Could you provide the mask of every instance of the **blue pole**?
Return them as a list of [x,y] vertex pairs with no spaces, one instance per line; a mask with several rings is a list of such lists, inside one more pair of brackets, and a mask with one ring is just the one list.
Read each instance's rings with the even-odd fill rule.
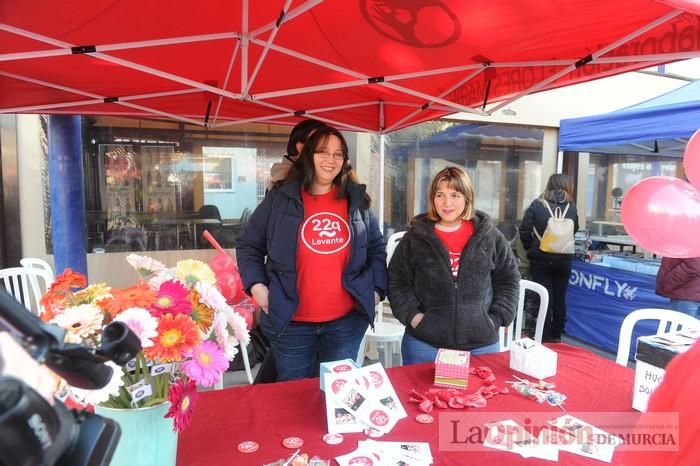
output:
[[59,275],[67,268],[87,275],[87,262],[86,258],[87,242],[82,155],[81,118],[77,116],[50,116],[48,128],[49,168],[52,237],[55,271]]

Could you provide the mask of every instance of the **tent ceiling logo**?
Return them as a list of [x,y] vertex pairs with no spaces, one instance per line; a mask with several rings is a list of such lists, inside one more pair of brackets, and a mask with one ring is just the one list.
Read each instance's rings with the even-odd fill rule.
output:
[[458,39],[461,33],[461,25],[458,18],[452,10],[440,0],[360,0],[360,8],[366,20],[377,32],[391,39],[414,47],[425,48],[433,48],[442,47],[453,43]]

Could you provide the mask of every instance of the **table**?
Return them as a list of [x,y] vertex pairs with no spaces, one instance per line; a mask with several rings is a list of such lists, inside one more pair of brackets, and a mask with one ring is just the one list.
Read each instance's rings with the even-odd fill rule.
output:
[[[333,457],[356,450],[357,441],[367,438],[363,433],[344,434],[345,440],[340,445],[327,445],[322,440],[326,427],[324,394],[319,390],[319,379],[305,379],[299,381],[239,387],[202,393],[194,409],[191,426],[179,437],[178,466],[261,465],[288,456],[293,452],[281,446],[282,438],[299,435],[305,442],[302,451],[332,460],[331,464],[337,464]],[[631,412],[633,371],[583,349],[564,344],[549,344],[559,355],[558,374],[550,379],[567,396],[566,409],[571,412]],[[399,422],[391,432],[376,440],[385,441],[419,441],[430,442],[435,465],[495,464],[524,465],[554,464],[543,460],[525,459],[516,454],[492,450],[463,452],[441,451],[439,447],[439,423],[419,424],[413,419],[418,412],[417,405],[408,403],[409,391],[414,388],[421,392],[431,388],[434,372],[432,363],[390,369],[386,370],[409,416]],[[512,393],[491,398],[485,408],[465,410],[436,410],[436,419],[439,412],[456,412],[475,413],[548,412],[553,419],[564,413],[558,408],[536,402]],[[509,356],[508,352],[472,357],[472,366],[488,366],[495,372],[497,385],[502,386],[506,380],[512,380],[513,371],[508,368]],[[561,451],[558,465],[597,465],[597,461]],[[261,448],[253,454],[240,454],[235,447],[244,440],[255,440]],[[471,393],[480,383],[480,379],[470,376]],[[620,457],[618,451],[612,461]]]
[[619,246],[621,252],[625,246],[632,246],[632,253],[636,252],[637,243],[628,235],[607,235],[603,236],[599,235],[592,235],[588,238],[592,241],[596,241],[602,243],[615,245]]

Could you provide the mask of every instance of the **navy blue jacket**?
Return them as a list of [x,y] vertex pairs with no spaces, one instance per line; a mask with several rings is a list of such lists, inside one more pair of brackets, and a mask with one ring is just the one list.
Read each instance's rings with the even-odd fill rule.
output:
[[[292,180],[268,192],[265,198],[253,213],[244,233],[237,241],[236,256],[244,288],[248,291],[255,283],[263,283],[269,287],[269,318],[276,331],[281,333],[296,312],[298,305],[297,275],[296,260],[298,235],[304,216],[300,182]],[[383,298],[386,293],[387,283],[385,242],[375,218],[367,208],[362,208],[365,185],[352,184],[348,184],[348,198],[350,233],[350,255],[342,276],[343,287],[355,300],[357,309],[372,323],[375,315],[375,290]]]

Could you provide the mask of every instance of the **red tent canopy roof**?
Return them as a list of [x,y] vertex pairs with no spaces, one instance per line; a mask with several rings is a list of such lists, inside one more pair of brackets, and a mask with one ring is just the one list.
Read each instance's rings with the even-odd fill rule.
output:
[[308,0],[200,0],[94,2],[83,0],[48,2],[37,0],[6,0],[0,4],[0,113],[62,113],[160,116],[212,127],[256,121],[290,123],[304,115],[324,120],[350,130],[389,131],[458,111],[479,111],[484,103],[502,101],[502,106],[520,95],[700,55],[700,18],[652,0],[532,0],[517,2],[510,0]]

